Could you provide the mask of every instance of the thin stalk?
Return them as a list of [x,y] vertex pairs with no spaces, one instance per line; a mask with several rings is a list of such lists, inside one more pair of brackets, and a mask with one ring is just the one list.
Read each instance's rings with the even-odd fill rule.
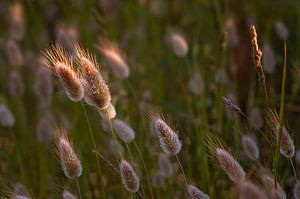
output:
[[151,196],[152,199],[154,199],[153,195],[153,191],[152,188],[151,183],[148,172],[147,171],[143,157],[141,152],[138,146],[134,140],[133,143],[134,141],[134,145],[136,149],[138,152],[138,154],[142,162],[143,167],[146,175],[146,177],[148,184],[149,189]]
[[296,181],[298,181],[297,174],[294,164],[292,158],[289,158],[292,168],[294,176]]
[[[93,133],[90,122],[88,118],[86,109],[82,101],[81,104],[84,114],[86,121],[88,125],[89,131],[92,139],[94,150],[98,150],[97,149]],[[100,165],[99,157],[96,155],[95,154],[96,158],[97,166],[100,178],[100,182],[103,198],[105,199],[106,197],[103,184],[102,183],[102,173]]]
[[182,174],[184,178],[185,184],[185,186],[186,184],[185,189],[187,189],[188,184],[186,176],[182,165],[178,156],[177,154],[176,157],[176,158],[181,170]]
[[286,74],[286,67],[287,69],[286,62],[286,41],[284,41],[284,60],[283,65],[282,80],[281,89],[280,108],[280,114],[279,116],[280,120],[277,144],[276,146],[274,158],[273,163],[273,169],[275,184],[277,188],[277,169],[280,158],[280,148],[282,141],[282,133],[284,120],[285,96],[285,92]]
[[78,178],[76,178],[76,182],[79,196],[80,199],[82,199],[82,197],[79,183]]

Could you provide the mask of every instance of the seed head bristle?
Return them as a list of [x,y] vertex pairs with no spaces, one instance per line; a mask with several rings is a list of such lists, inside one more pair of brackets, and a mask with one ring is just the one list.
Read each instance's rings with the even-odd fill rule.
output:
[[243,135],[241,139],[242,139],[242,145],[243,149],[248,157],[252,160],[257,160],[259,157],[259,149],[256,142],[253,138],[252,136],[248,135]]
[[105,58],[106,61],[108,65],[116,76],[120,78],[127,78],[129,75],[130,71],[128,66],[126,62],[124,57],[117,46],[111,42],[107,40],[102,40],[100,41],[100,45],[98,48],[101,53]]
[[73,64],[71,60],[70,55],[67,55],[63,48],[57,45],[58,46],[53,46],[49,49],[44,52],[44,53],[46,57],[49,61],[46,65],[47,67],[51,69],[53,73],[57,76],[59,81],[61,85],[64,89],[68,97],[73,101],[79,101],[83,98],[83,94],[84,94],[82,82],[79,73],[74,69]]
[[220,166],[223,170],[233,182],[237,184],[240,183],[245,180],[245,173],[242,167],[229,152],[224,149],[220,148],[216,148],[216,157],[218,161]]
[[190,184],[190,186],[189,184],[187,188],[188,192],[188,193],[191,199],[209,199],[210,197],[206,194],[201,191],[195,186]]
[[111,97],[109,89],[105,81],[101,75],[99,69],[99,67],[94,56],[92,55],[87,51],[86,51],[79,46],[77,46],[75,51],[76,53],[77,58],[76,60],[80,68],[80,71],[84,80],[83,79],[84,91],[84,98],[86,102],[90,105],[95,106],[99,109],[105,109],[110,105],[111,101]]
[[55,143],[58,155],[59,156],[61,165],[64,172],[64,173],[68,178],[73,179],[80,176],[82,172],[82,168],[81,163],[75,152],[71,143],[69,139],[66,130],[61,127],[55,131]]
[[132,142],[135,138],[135,133],[134,131],[128,124],[121,120],[117,119],[116,119],[112,121],[113,127],[115,131],[120,138],[123,142],[128,143]]
[[166,154],[171,155],[176,155],[180,152],[182,145],[177,135],[173,129],[161,118],[156,116],[153,116],[151,120],[152,124],[159,139],[160,145],[162,149]]
[[135,193],[139,190],[139,185],[140,181],[139,177],[136,173],[134,169],[126,160],[122,160],[120,166],[120,173],[122,181],[123,184],[127,191]]

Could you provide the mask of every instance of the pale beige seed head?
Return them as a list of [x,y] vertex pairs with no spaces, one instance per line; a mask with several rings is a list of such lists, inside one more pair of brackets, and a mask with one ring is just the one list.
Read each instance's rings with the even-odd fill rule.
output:
[[117,114],[116,111],[116,110],[113,104],[111,102],[110,105],[105,109],[98,109],[98,111],[102,118],[113,119],[115,118]]
[[78,46],[76,48],[76,54],[77,58],[76,60],[80,68],[81,75],[83,79],[84,93],[84,98],[87,103],[92,106],[96,106],[99,109],[106,109],[111,103],[111,97],[109,89],[105,81],[101,75],[96,61],[94,57],[84,50]]
[[65,175],[69,178],[72,179],[80,176],[82,172],[82,168],[81,163],[73,148],[73,147],[68,137],[66,130],[62,128],[59,128],[55,133],[55,142],[57,150],[58,156],[59,156],[61,165]]
[[12,4],[11,4],[9,8],[10,18],[10,37],[15,40],[17,41],[21,40],[24,36],[25,30],[25,19],[23,6],[20,2],[16,2]]
[[120,173],[122,181],[123,184],[127,191],[131,192],[136,193],[139,189],[140,178],[139,177],[136,173],[134,169],[126,160],[122,160],[120,166]]
[[73,194],[68,191],[65,190],[62,194],[62,198],[65,199],[76,199],[76,198]]
[[[288,131],[284,125],[282,128],[282,139],[280,149],[280,153],[284,156],[288,158],[290,158],[294,156],[295,152],[295,146],[293,140],[290,136],[288,132]],[[276,140],[278,140],[279,132],[279,125],[277,125],[276,128]]]
[[256,185],[249,181],[244,181],[238,185],[239,191],[239,199],[268,199],[268,198],[265,192]]
[[8,40],[6,44],[6,53],[9,63],[14,66],[19,66],[23,65],[24,59],[23,54],[20,48],[17,43],[13,40]]
[[249,117],[249,125],[253,128],[257,130],[258,130],[263,127],[264,121],[263,119],[261,110],[257,107],[255,107],[251,109]]
[[167,155],[163,154],[160,154],[158,160],[158,165],[159,169],[164,176],[164,177],[168,178],[166,177],[171,177],[173,175],[174,171],[173,165],[170,159]]
[[245,180],[245,173],[242,167],[234,158],[231,154],[224,149],[218,148],[216,150],[216,156],[220,165],[220,166],[223,170],[233,182],[238,184],[239,183]]
[[123,142],[128,143],[132,142],[135,138],[135,133],[133,129],[126,123],[123,121],[119,119],[112,120],[113,128],[117,134]]
[[14,116],[10,110],[6,105],[2,104],[1,106],[0,104],[0,125],[4,127],[10,127],[14,126],[15,122],[15,120]]
[[63,49],[59,46],[52,46],[51,48],[46,50],[44,54],[48,60],[47,64],[46,66],[57,76],[60,83],[69,98],[73,101],[79,101],[83,98],[83,94],[84,94],[82,82],[80,77],[78,73],[74,68],[71,59],[70,55],[67,54],[64,49]]
[[187,186],[188,193],[191,199],[210,199],[210,197],[206,194],[201,191],[195,186],[190,184],[190,185]]
[[201,71],[196,71],[193,75],[189,82],[188,83],[188,90],[193,94],[197,96],[201,96],[203,94],[204,90],[204,81],[201,73],[199,72]]
[[102,54],[104,57],[108,65],[116,76],[120,78],[126,78],[129,76],[130,72],[129,68],[124,58],[124,57],[120,51],[112,42],[106,41],[101,41],[100,44],[101,42],[99,49]]
[[156,117],[152,117],[152,124],[159,139],[160,145],[163,151],[167,154],[172,155],[176,155],[180,152],[182,145],[177,135],[173,129],[163,120],[161,118],[154,116]]
[[241,139],[242,139],[242,145],[243,149],[248,157],[252,160],[257,160],[259,157],[259,149],[256,142],[252,136],[248,135],[243,135]]
[[16,70],[14,70],[10,72],[9,76],[9,80],[8,87],[10,95],[15,97],[19,97],[23,96],[23,95],[25,91],[25,87],[24,83],[23,78],[20,72]]
[[172,33],[169,37],[172,48],[175,54],[179,57],[185,57],[187,55],[188,51],[188,45],[186,39],[181,35],[177,33]]

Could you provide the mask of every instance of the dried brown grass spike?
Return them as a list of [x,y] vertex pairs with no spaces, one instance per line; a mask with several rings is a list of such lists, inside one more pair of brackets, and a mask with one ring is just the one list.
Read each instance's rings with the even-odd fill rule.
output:
[[57,45],[58,46],[53,46],[46,50],[45,51],[44,53],[46,57],[49,61],[47,65],[47,66],[58,78],[60,83],[64,89],[69,98],[73,101],[79,101],[83,98],[83,94],[84,94],[82,82],[79,74],[75,69],[73,66],[70,55],[69,55],[65,52],[63,48]]
[[76,50],[75,50],[77,58],[76,60],[80,68],[80,71],[83,79],[84,91],[84,98],[87,103],[92,106],[96,106],[99,109],[106,109],[111,103],[111,98],[110,91],[108,87],[99,70],[99,67],[94,56],[90,54],[90,53],[79,46],[76,46]]

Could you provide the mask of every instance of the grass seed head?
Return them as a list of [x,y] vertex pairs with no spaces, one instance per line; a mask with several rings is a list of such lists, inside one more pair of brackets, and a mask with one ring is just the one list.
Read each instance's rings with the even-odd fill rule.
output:
[[23,54],[17,43],[13,40],[8,40],[6,44],[6,53],[9,63],[13,66],[19,66],[23,65],[24,59]]
[[152,186],[156,188],[161,188],[165,187],[166,183],[165,180],[166,182],[165,176],[161,170],[157,170],[153,176],[152,179]]
[[277,34],[279,38],[284,40],[288,38],[289,36],[289,31],[285,25],[282,21],[277,21],[275,24],[275,29]]
[[116,119],[112,121],[113,127],[113,128],[117,134],[123,142],[128,143],[132,142],[135,138],[135,133],[134,131],[128,124],[121,120],[117,119]]
[[229,152],[224,149],[220,148],[217,148],[216,151],[216,158],[217,158],[220,165],[220,166],[230,179],[232,181],[237,184],[243,182],[245,179],[245,173],[242,167],[234,158]]
[[164,177],[168,178],[166,177],[171,177],[173,175],[174,171],[172,163],[170,160],[170,159],[167,155],[163,154],[160,154],[158,160],[158,165],[159,169],[164,176]]
[[120,166],[120,173],[122,181],[123,184],[127,191],[135,193],[139,190],[139,185],[140,181],[139,177],[132,166],[125,160],[122,160]]
[[108,65],[116,76],[120,78],[126,78],[129,76],[130,72],[129,68],[124,58],[124,57],[116,45],[115,46],[112,42],[105,40],[101,40],[100,43],[99,49],[101,53],[104,57]]
[[160,144],[161,147],[164,152],[169,155],[177,155],[180,151],[182,147],[182,145],[177,135],[173,129],[162,119],[160,117],[154,116],[152,118],[152,123],[155,130],[157,136],[158,136]]
[[16,70],[14,70],[10,72],[9,77],[8,89],[9,91],[11,96],[15,97],[19,97],[23,96],[25,91],[25,87],[23,79],[20,72]]
[[36,133],[37,139],[39,142],[48,142],[52,140],[53,136],[53,128],[50,116],[46,115],[48,116],[44,116],[39,119],[36,129]]
[[1,126],[7,127],[11,127],[14,126],[15,122],[15,119],[12,113],[8,107],[6,105],[2,104],[1,106],[0,104],[0,122]]
[[25,21],[24,10],[22,5],[20,2],[16,2],[9,6],[10,20],[10,37],[15,40],[18,41],[22,39],[24,35],[25,31]]
[[76,199],[76,197],[71,193],[65,190],[62,195],[62,198],[65,199]]
[[187,188],[188,192],[188,193],[191,199],[209,199],[209,196],[201,191],[195,186],[190,184],[190,186],[189,184]]
[[248,157],[252,160],[257,160],[259,157],[259,149],[256,142],[253,138],[252,136],[247,135],[243,135],[241,139],[242,139],[242,145],[243,149]]
[[268,198],[263,190],[261,189],[256,185],[249,181],[244,181],[238,185],[239,191],[239,199],[268,199]]
[[62,127],[55,131],[55,142],[57,150],[58,156],[59,156],[61,165],[64,172],[64,173],[68,178],[73,179],[80,176],[82,172],[82,168],[81,163],[75,152],[71,143],[67,135],[67,134],[66,130],[62,128]]
[[204,83],[202,75],[200,72],[201,71],[196,71],[193,76],[191,80],[188,83],[188,90],[193,94],[196,96],[201,96],[203,94],[204,90]]
[[100,73],[99,68],[95,59],[95,57],[88,52],[82,49],[81,47],[77,46],[76,49],[76,54],[77,58],[76,60],[80,68],[80,71],[83,79],[84,91],[84,98],[87,103],[92,106],[96,106],[99,109],[105,109],[110,105],[111,101],[111,97],[109,89],[106,83]]
[[241,113],[242,112],[239,106],[234,103],[233,101],[228,98],[224,97],[222,97],[222,99],[225,104],[226,105],[232,110],[236,112]]
[[114,119],[116,116],[117,115],[116,110],[113,104],[111,102],[108,107],[105,109],[98,109],[98,111],[102,118],[104,117],[105,118],[110,119]]
[[79,74],[74,68],[71,59],[70,55],[67,54],[61,47],[57,45],[58,46],[53,46],[49,49],[47,49],[44,53],[49,62],[47,62],[47,67],[50,68],[53,73],[57,76],[60,83],[69,98],[73,101],[80,101],[83,97],[84,94],[82,82]]
[[258,107],[255,107],[251,109],[249,116],[249,125],[256,130],[258,130],[263,127],[264,122],[261,111]]
[[174,52],[176,56],[180,57],[184,57],[187,55],[189,48],[188,50],[188,45],[186,39],[181,35],[177,33],[171,33],[169,36],[169,41]]
[[274,73],[276,65],[276,61],[275,54],[270,44],[266,43],[265,45],[264,43],[262,50],[264,55],[262,59],[264,70],[265,72],[270,74]]

